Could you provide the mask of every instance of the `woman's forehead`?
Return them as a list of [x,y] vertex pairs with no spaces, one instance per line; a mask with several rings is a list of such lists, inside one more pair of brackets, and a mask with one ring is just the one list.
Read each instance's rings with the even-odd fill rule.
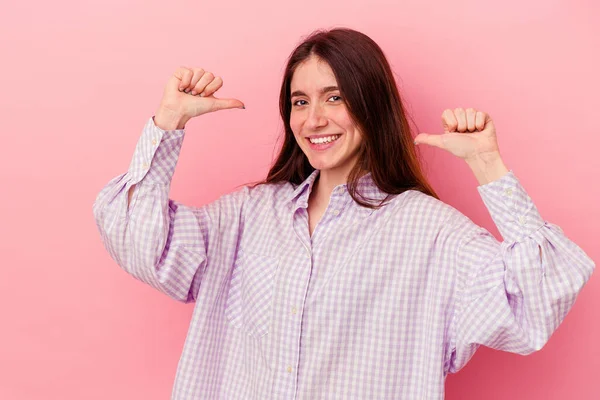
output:
[[320,62],[313,58],[311,58],[300,64],[296,69],[293,74],[290,86],[291,91],[320,91],[325,88],[330,87],[337,86],[337,82],[330,66],[325,61],[320,61]]

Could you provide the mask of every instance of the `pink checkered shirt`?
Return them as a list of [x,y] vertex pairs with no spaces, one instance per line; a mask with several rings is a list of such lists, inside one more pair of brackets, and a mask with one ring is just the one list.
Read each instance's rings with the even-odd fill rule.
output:
[[[144,127],[128,171],[110,180],[97,196],[92,209],[104,246],[117,264],[128,273],[180,302],[196,302],[172,392],[172,399],[443,399],[445,377],[465,366],[480,345],[525,355],[542,348],[567,314],[596,264],[555,225],[544,220],[512,170],[499,180],[476,187],[501,234],[502,242],[450,205],[413,189],[400,194],[381,210],[364,209],[351,200],[345,185],[337,186],[311,238],[308,229],[307,201],[318,169],[297,187],[288,182],[240,189],[202,207],[187,206],[169,198],[170,185],[184,137],[184,130],[163,131],[150,118]],[[368,174],[360,179],[359,189],[369,197],[384,197]],[[136,183],[132,203],[128,206],[128,190]]]

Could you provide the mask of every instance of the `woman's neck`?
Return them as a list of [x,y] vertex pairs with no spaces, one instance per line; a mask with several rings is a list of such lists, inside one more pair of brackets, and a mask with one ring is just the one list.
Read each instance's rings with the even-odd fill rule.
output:
[[[347,183],[349,172],[341,173],[337,173],[337,171],[321,170],[313,185],[310,196],[314,203],[327,205],[333,191],[336,187]],[[363,176],[366,172],[360,175]]]

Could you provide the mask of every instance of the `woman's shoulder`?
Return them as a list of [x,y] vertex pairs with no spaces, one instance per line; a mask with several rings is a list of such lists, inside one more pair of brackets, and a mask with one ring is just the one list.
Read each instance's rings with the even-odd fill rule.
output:
[[409,190],[395,200],[402,204],[396,209],[404,216],[416,220],[415,223],[425,223],[439,226],[440,227],[450,224],[467,224],[473,222],[467,216],[452,205],[440,199],[418,190]]
[[221,196],[220,200],[231,201],[240,204],[243,208],[250,209],[269,207],[278,208],[291,196],[294,190],[293,186],[289,182],[269,183],[264,183],[250,183],[238,186],[233,190]]
[[284,199],[292,194],[294,190],[293,185],[289,182],[278,182],[276,183],[260,183],[253,185],[247,185],[246,187],[247,193],[249,198],[263,202],[268,199],[271,199],[275,201],[279,201]]
[[223,194],[219,197],[244,198],[247,200],[263,200],[268,197],[280,197],[286,193],[291,193],[293,189],[292,185],[288,182],[273,183],[255,182],[247,183],[236,186],[234,188]]
[[394,198],[393,202],[398,203],[399,206],[404,209],[410,209],[419,210],[424,213],[448,214],[457,211],[453,206],[433,196],[416,189],[410,189]]

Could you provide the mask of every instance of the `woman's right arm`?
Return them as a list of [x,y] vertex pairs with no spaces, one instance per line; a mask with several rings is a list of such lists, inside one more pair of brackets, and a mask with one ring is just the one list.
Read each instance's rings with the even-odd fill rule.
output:
[[[225,196],[212,203],[200,208],[189,207],[168,198],[171,181],[184,138],[184,125],[190,118],[202,114],[188,112],[190,107],[197,111],[209,112],[215,110],[213,93],[221,86],[217,84],[210,86],[215,80],[202,84],[196,74],[196,69],[186,77],[186,72],[179,69],[168,84],[163,101],[155,117],[148,120],[139,139],[128,171],[110,180],[99,193],[93,205],[93,214],[105,247],[113,259],[126,271],[136,278],[167,294],[171,298],[187,303],[195,300],[203,273],[207,265],[209,246],[223,240],[230,241],[238,235],[241,209],[248,194],[247,188]],[[201,99],[176,90],[179,83],[203,91],[209,95]],[[175,110],[172,93],[173,87],[179,97],[179,110],[178,114],[164,110]],[[166,101],[167,95],[171,96],[171,101]],[[202,69],[200,76],[206,75]]]

